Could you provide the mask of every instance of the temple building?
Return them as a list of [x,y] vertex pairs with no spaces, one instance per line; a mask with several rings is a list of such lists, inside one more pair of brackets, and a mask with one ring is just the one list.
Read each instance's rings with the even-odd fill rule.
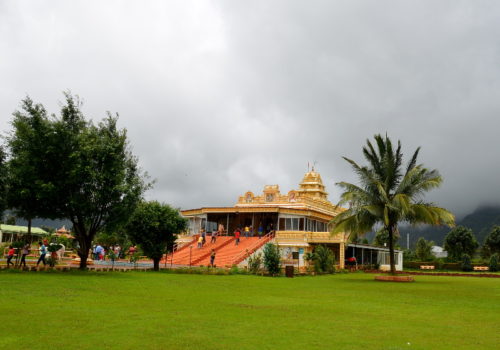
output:
[[[357,245],[353,247],[349,242],[349,235],[342,233],[332,235],[329,222],[344,209],[333,204],[329,200],[320,174],[313,169],[305,174],[297,189],[282,194],[278,185],[266,185],[259,196],[250,191],[239,197],[237,203],[231,207],[206,207],[181,211],[182,215],[188,219],[189,225],[187,235],[179,237],[178,244],[188,246],[194,243],[198,234],[204,231],[208,236],[213,232],[224,230],[225,234],[217,240],[220,247],[216,246],[219,265],[245,265],[248,256],[263,247],[264,243],[273,242],[280,247],[284,265],[291,264],[305,267],[304,255],[308,252],[312,252],[315,246],[319,244],[325,245],[333,250],[338,268],[344,268],[346,253],[356,257],[359,262],[372,264],[386,262],[382,253],[388,249]],[[199,254],[210,254],[191,247],[189,251],[189,265],[206,264],[207,258],[198,257]],[[237,246],[229,241],[235,238],[231,235],[238,228],[242,231],[241,244]],[[187,252],[185,248],[184,255],[179,252],[176,264],[186,264]],[[402,255],[398,252],[397,262],[402,261]]]

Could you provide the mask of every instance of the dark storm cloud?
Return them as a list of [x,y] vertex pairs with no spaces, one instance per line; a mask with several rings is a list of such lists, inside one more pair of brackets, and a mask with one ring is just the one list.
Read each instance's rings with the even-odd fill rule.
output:
[[316,161],[333,201],[339,199],[335,181],[356,181],[341,155],[361,161],[361,146],[376,133],[388,133],[393,139],[400,139],[407,154],[422,145],[421,161],[429,167],[439,169],[445,179],[443,186],[429,195],[430,199],[463,215],[482,202],[498,202],[500,195],[500,162],[496,136],[500,127],[498,115],[500,108],[500,5],[495,2],[376,1],[312,2],[287,1],[163,2],[21,2],[0,2],[0,112],[0,128],[7,131],[11,113],[27,93],[55,112],[63,90],[69,89],[85,98],[85,113],[95,119],[101,118],[106,110],[120,112],[120,124],[129,130],[132,145],[144,168],[158,181],[148,196],[185,208],[207,205],[232,205],[238,196],[248,190],[260,192],[264,184],[280,184],[282,193],[296,187],[310,162]]

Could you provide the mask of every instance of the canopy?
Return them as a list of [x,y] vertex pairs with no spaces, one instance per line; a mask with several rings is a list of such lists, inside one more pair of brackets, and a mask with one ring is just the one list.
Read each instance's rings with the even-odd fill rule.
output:
[[[28,234],[28,228],[27,226],[23,226],[11,225],[0,224],[0,229],[3,233],[18,234]],[[46,235],[49,233],[44,230],[40,228],[36,227],[32,227],[31,230],[31,234],[34,235],[41,236]]]

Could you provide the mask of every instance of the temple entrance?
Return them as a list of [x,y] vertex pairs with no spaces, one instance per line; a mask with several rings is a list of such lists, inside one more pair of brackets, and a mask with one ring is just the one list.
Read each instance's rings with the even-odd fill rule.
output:
[[209,232],[217,231],[219,225],[223,225],[225,230],[225,234],[232,234],[238,227],[241,231],[246,227],[251,227],[250,231],[252,235],[257,235],[258,233],[259,226],[262,226],[264,234],[268,233],[272,230],[276,230],[278,218],[278,213],[240,213],[236,212],[234,213],[213,213],[207,214],[206,231]]

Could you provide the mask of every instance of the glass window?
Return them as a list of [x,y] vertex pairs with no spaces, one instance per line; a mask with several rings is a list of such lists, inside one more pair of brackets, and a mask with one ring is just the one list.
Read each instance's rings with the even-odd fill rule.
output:
[[299,221],[299,229],[300,231],[304,231],[304,218],[300,218]]
[[286,230],[285,222],[285,218],[280,218],[279,221],[279,225],[278,229],[281,230]]

